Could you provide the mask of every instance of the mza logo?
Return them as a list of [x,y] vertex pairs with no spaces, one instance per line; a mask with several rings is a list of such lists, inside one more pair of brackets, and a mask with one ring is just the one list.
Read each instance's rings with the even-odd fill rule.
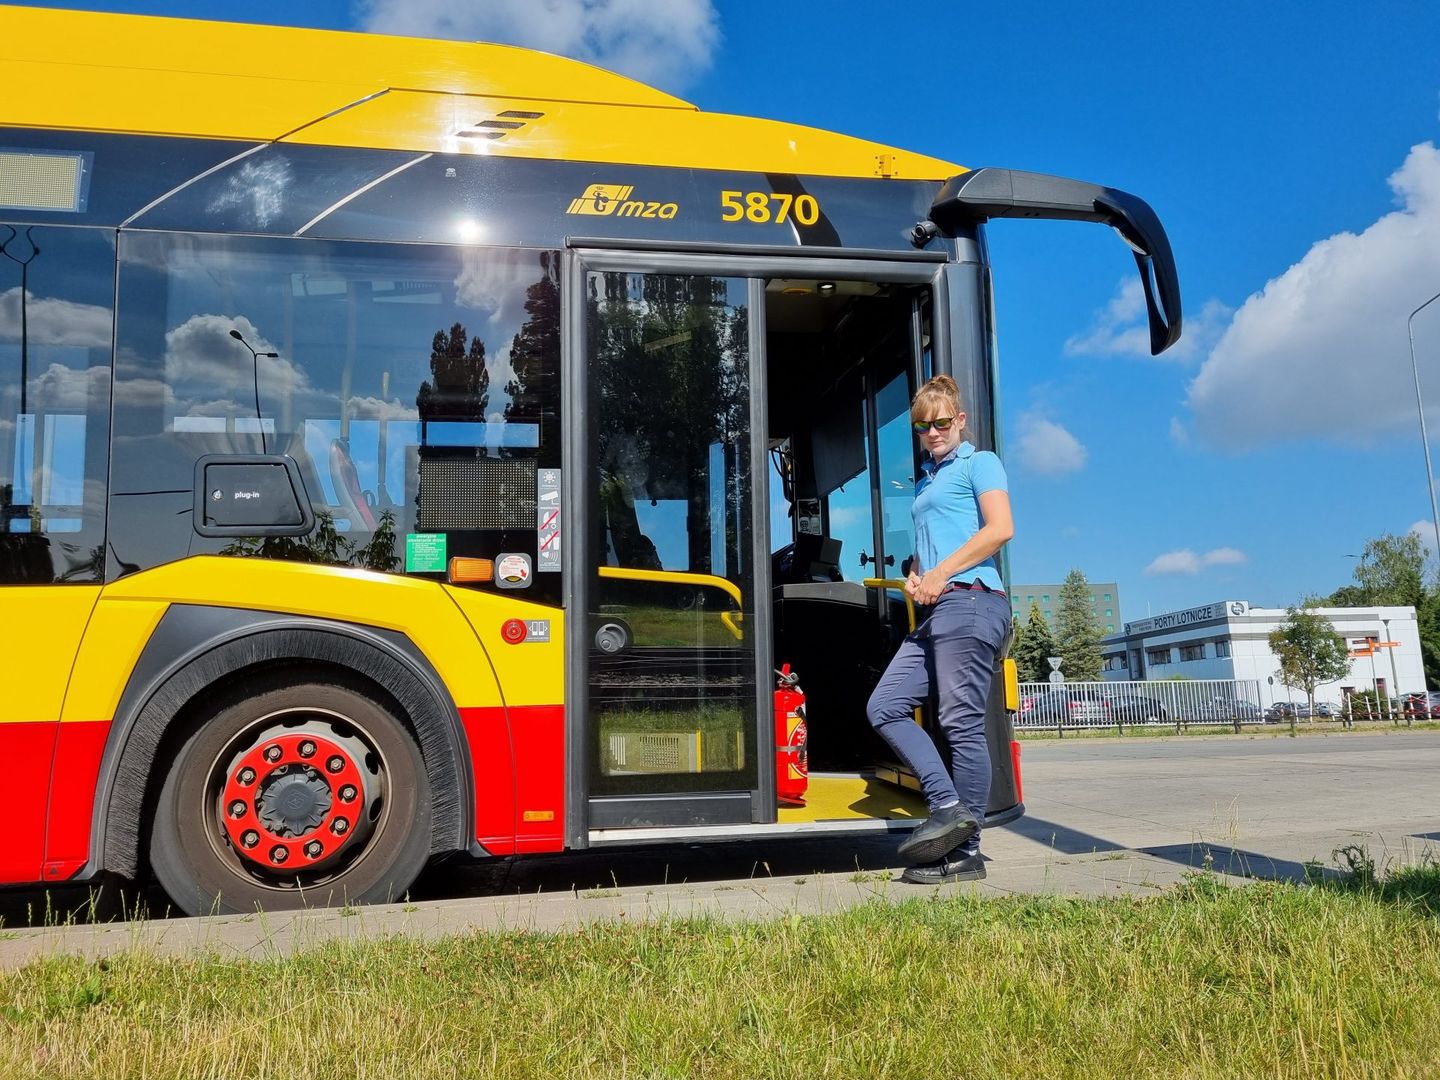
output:
[[593,184],[588,187],[583,195],[572,200],[566,212],[578,215],[656,218],[667,220],[674,219],[678,213],[678,203],[630,199],[634,189],[631,185]]

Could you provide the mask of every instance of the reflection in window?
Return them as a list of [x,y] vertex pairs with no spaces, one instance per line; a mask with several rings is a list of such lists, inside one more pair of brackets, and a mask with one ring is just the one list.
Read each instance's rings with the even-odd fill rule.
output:
[[[122,255],[123,291],[116,418],[115,510],[127,520],[188,499],[195,459],[205,453],[281,453],[295,458],[318,521],[312,537],[214,543],[194,535],[186,519],[158,536],[117,533],[118,559],[141,566],[203,550],[402,570],[407,534],[444,534],[446,554],[492,558],[503,551],[536,554],[535,469],[559,466],[559,303],[556,258],[549,252],[353,244],[322,241],[151,234],[128,237]],[[559,574],[536,574],[529,596],[559,602]]]
[[597,643],[588,656],[593,763],[591,791],[598,794],[751,788],[756,777],[754,585],[747,282],[701,276],[590,273],[587,279],[587,356],[590,416],[587,481],[596,516],[591,542],[592,620],[597,628],[622,627],[629,646],[617,651]]
[[60,581],[98,581],[102,575],[114,262],[113,240],[102,230],[0,224],[0,583],[42,584]]

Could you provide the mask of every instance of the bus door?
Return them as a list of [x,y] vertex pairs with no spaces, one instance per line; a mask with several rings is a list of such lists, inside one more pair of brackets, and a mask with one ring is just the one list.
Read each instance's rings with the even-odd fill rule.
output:
[[771,535],[776,655],[793,664],[807,693],[811,772],[864,770],[888,762],[891,753],[866,722],[863,706],[902,637],[912,628],[913,611],[899,588],[915,551],[910,506],[918,464],[916,441],[910,431],[909,404],[918,383],[931,374],[931,284],[868,280],[804,280],[789,278],[769,281],[766,307],[772,460]]
[[571,580],[572,619],[570,683],[570,792],[584,792],[584,819],[571,819],[572,842],[583,843],[587,829],[738,824],[773,819],[774,783],[759,736],[773,686],[768,645],[763,511],[763,395],[754,392],[761,359],[753,324],[760,284],[747,276],[710,272],[694,261],[661,271],[633,253],[616,252],[572,261],[568,310],[571,416],[568,455],[574,541],[580,549]]
[[931,258],[911,264],[797,257],[701,257],[666,250],[573,251],[567,281],[567,538],[567,602],[572,612],[567,698],[569,839],[572,846],[634,837],[633,828],[739,826],[777,821],[774,671],[789,662],[807,693],[812,745],[824,767],[864,768],[884,764],[884,747],[865,722],[864,702],[909,624],[904,597],[871,579],[897,580],[913,549],[909,511],[916,461],[908,426],[908,401],[927,367],[932,289],[943,271]]

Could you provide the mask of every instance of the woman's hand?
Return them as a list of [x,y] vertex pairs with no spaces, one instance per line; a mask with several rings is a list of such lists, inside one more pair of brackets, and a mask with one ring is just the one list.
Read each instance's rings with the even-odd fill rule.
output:
[[[929,571],[915,582],[911,594],[915,602],[924,605],[930,605],[935,603],[947,585],[949,580],[940,567]],[[913,573],[910,578],[915,579]]]
[[913,600],[917,599],[916,589],[920,586],[922,580],[919,575],[912,571],[908,573],[904,588],[906,594]]

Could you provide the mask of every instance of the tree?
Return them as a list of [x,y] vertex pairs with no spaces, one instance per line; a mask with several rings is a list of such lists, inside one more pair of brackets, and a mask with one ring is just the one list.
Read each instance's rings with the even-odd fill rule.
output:
[[1058,654],[1064,658],[1062,668],[1068,681],[1100,681],[1102,661],[1100,643],[1103,635],[1101,624],[1094,610],[1093,598],[1085,575],[1076,567],[1067,576],[1060,590],[1057,617],[1057,632]]
[[1419,607],[1424,597],[1424,572],[1425,550],[1419,537],[1413,533],[1397,536],[1388,533],[1367,542],[1354,573],[1357,584],[1370,604]]
[[1342,585],[1326,599],[1332,606],[1353,607],[1369,605],[1415,606],[1425,674],[1429,686],[1440,686],[1440,581],[1427,588],[1425,581],[1425,547],[1417,535],[1396,536],[1388,533],[1367,542],[1355,569],[1355,584]]
[[1050,629],[1041,612],[1037,603],[1032,603],[1024,628],[1017,627],[1017,637],[1011,653],[1016,662],[1018,680],[1024,682],[1042,682],[1047,679],[1050,669],[1047,658],[1058,654]]
[[[1287,608],[1287,618],[1268,636],[1269,647],[1279,660],[1281,681],[1288,687],[1305,690],[1313,716],[1315,690],[1319,685],[1344,678],[1350,671],[1348,652],[1344,639],[1327,619],[1304,606]],[[1293,730],[1295,721],[1293,714],[1290,722]]]
[[417,407],[421,421],[438,420],[482,421],[486,418],[489,393],[489,378],[484,341],[478,336],[470,339],[464,324],[456,322],[448,332],[439,329],[433,337],[430,364],[433,381],[423,381],[417,395]]

